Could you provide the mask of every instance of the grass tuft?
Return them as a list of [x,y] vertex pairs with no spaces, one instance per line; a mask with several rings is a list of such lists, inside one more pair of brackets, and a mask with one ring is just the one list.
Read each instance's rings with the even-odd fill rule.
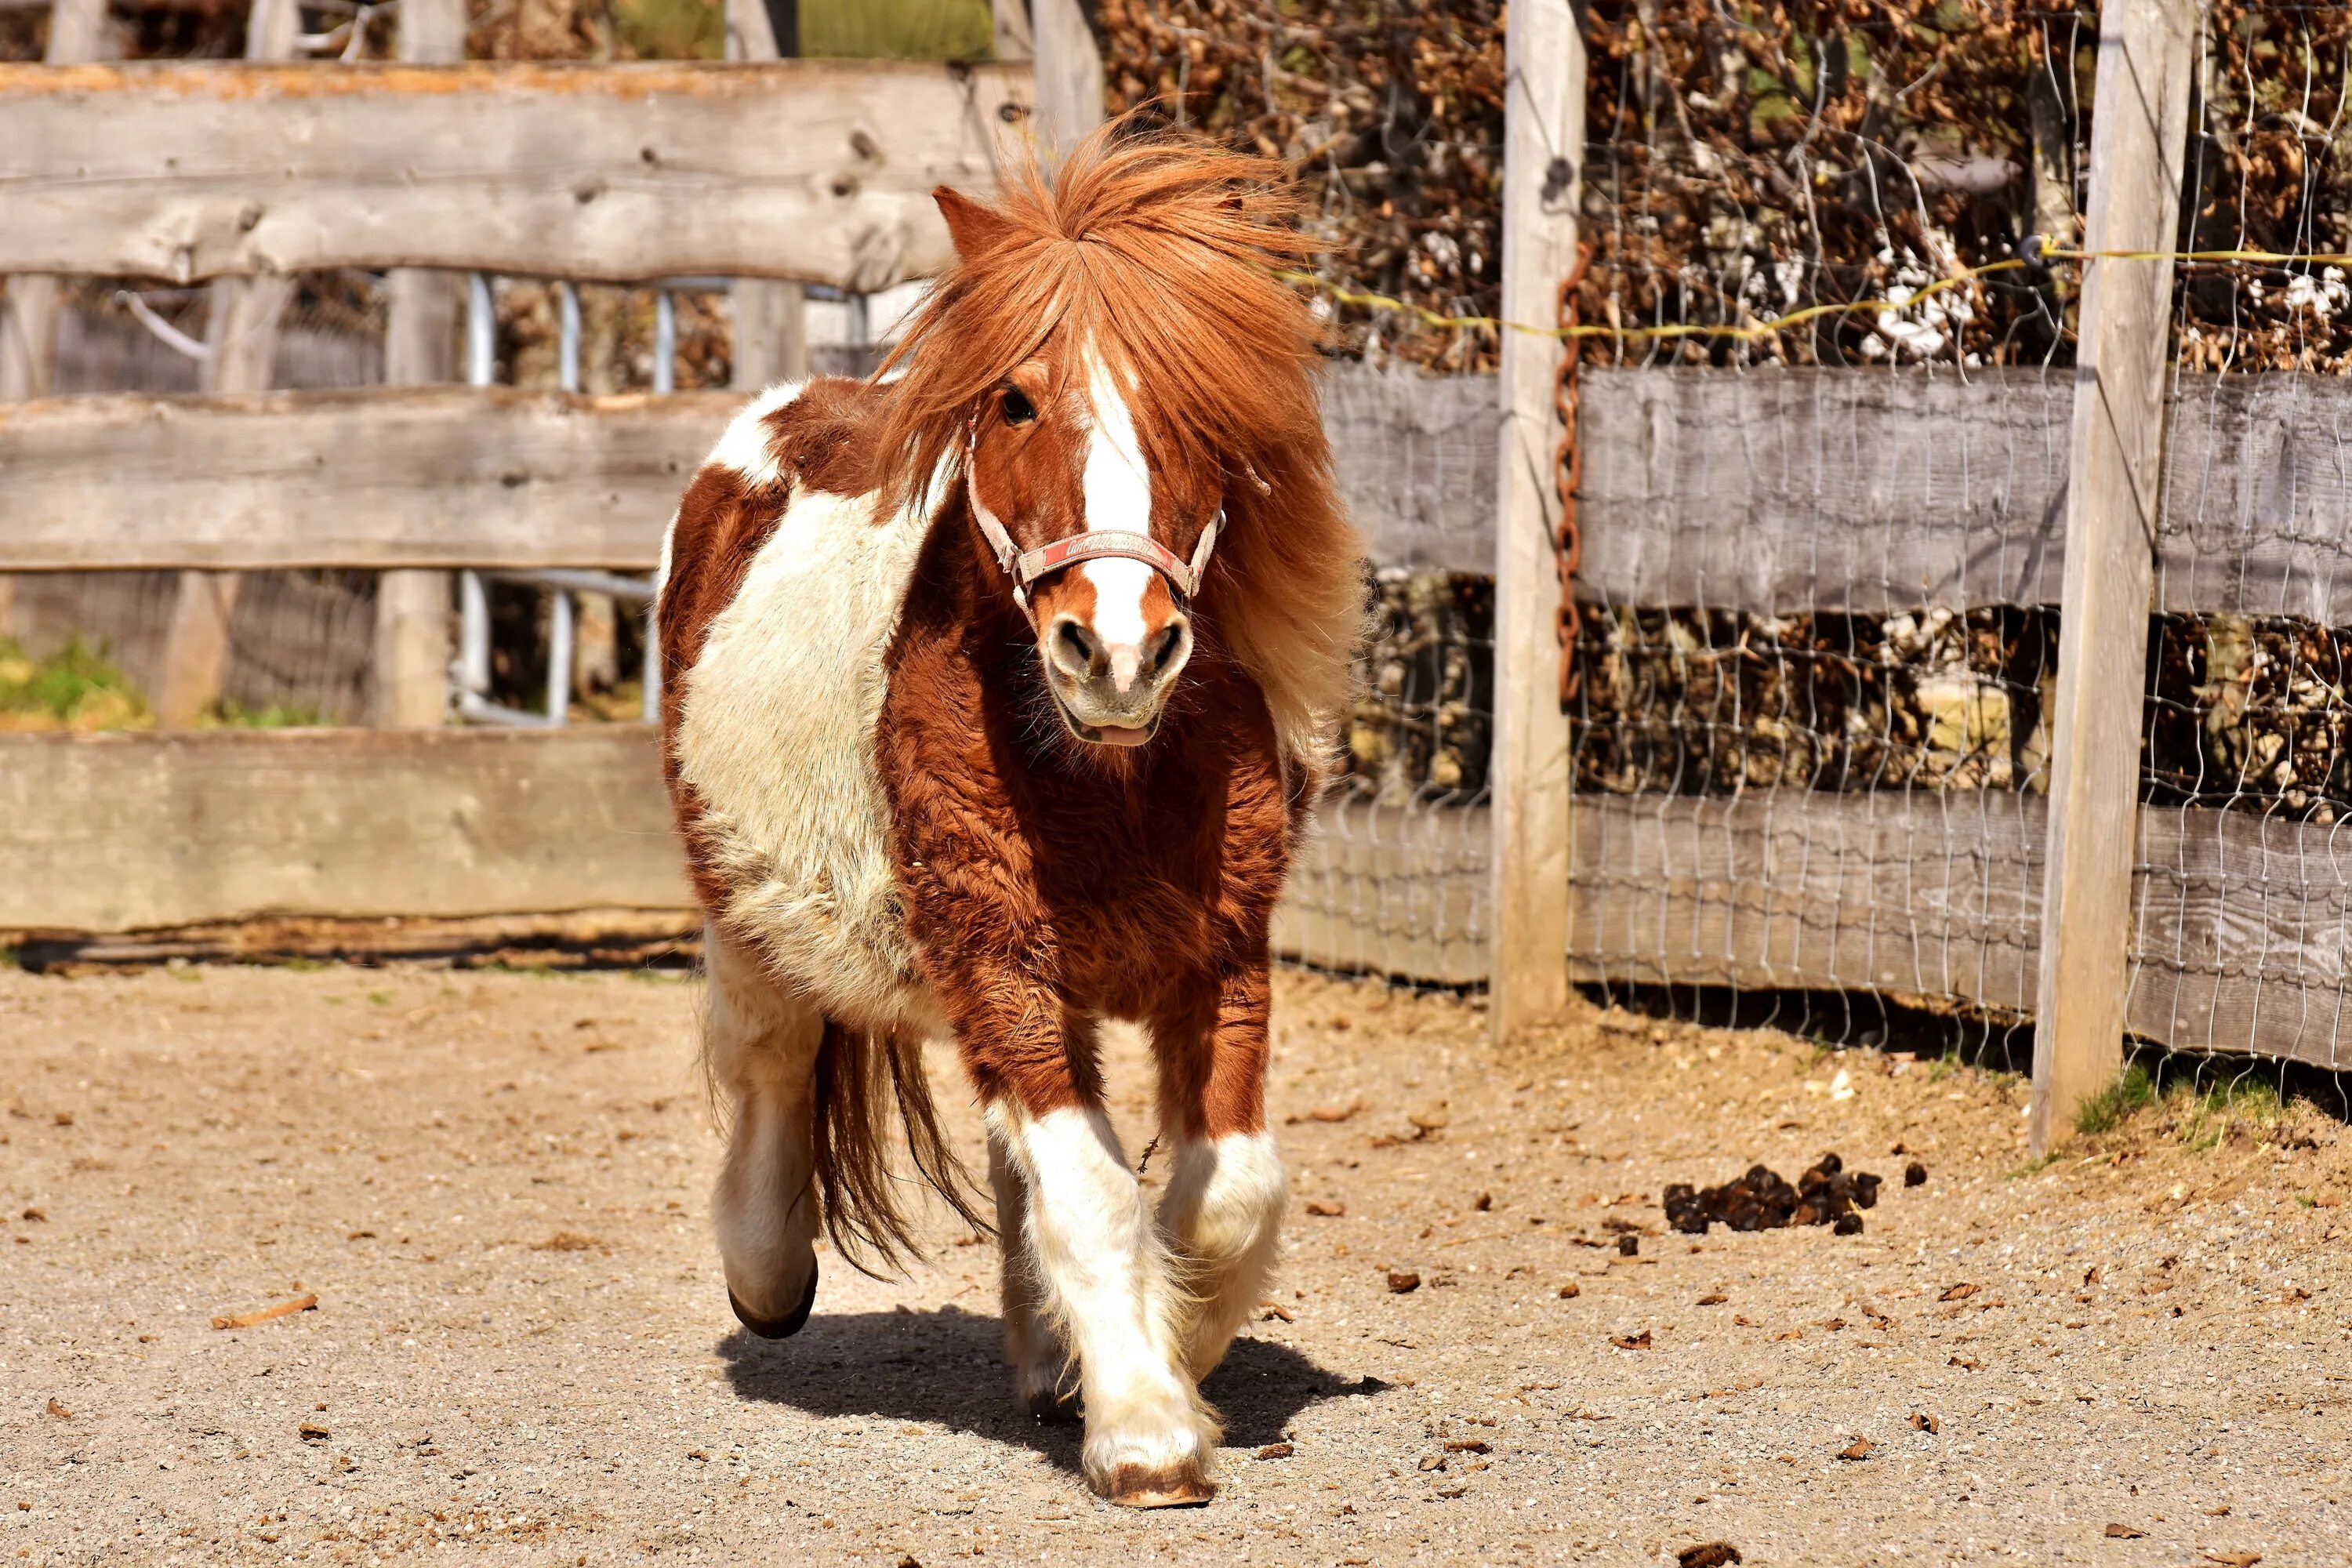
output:
[[2080,1135],[2095,1136],[2114,1131],[2141,1110],[2156,1102],[2158,1089],[2153,1077],[2142,1064],[2134,1061],[2105,1089],[2077,1105],[2074,1127]]
[[78,636],[69,637],[62,648],[44,659],[34,659],[15,639],[0,638],[0,731],[94,731],[141,728],[152,722],[146,701],[110,658],[110,649],[102,645],[93,649]]

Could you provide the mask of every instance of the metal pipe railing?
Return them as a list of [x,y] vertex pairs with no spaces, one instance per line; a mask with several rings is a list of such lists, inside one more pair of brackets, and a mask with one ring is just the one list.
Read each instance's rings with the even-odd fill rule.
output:
[[[648,722],[659,717],[662,682],[653,604],[656,589],[651,579],[580,569],[488,569],[459,572],[459,653],[452,670],[459,716],[471,721],[513,727],[562,727],[568,721],[576,629],[575,594],[595,593],[646,605],[642,714]],[[549,657],[544,711],[535,713],[497,703],[489,695],[492,676],[491,631],[487,584],[494,580],[550,590]],[[466,331],[466,379],[469,385],[490,386],[496,382],[496,320],[494,293],[486,274],[469,274]],[[656,284],[654,390],[666,395],[676,391],[677,328],[674,289],[724,284],[719,279],[676,279]],[[581,390],[583,322],[577,287],[567,280],[556,284],[559,321],[558,379],[563,392]]]

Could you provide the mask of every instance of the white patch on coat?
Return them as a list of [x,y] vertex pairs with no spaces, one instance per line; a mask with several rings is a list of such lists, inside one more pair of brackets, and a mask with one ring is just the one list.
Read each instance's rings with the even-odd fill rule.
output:
[[774,483],[783,473],[765,422],[771,415],[794,402],[804,389],[805,383],[787,383],[764,389],[732,419],[706,460],[706,465],[719,465],[734,470],[748,486],[756,489]]
[[1176,1150],[1173,1171],[1160,1210],[1162,1229],[1172,1238],[1184,1296],[1184,1321],[1181,1336],[1190,1373],[1196,1380],[1206,1375],[1222,1359],[1234,1334],[1262,1297],[1273,1270],[1287,1194],[1286,1179],[1273,1136],[1263,1131],[1183,1142]]
[[[1130,408],[1108,367],[1098,354],[1088,354],[1088,395],[1094,415],[1083,474],[1086,529],[1150,534],[1152,503],[1150,472],[1140,448]],[[1092,629],[1112,652],[1115,676],[1119,673],[1119,651],[1127,652],[1127,682],[1133,680],[1133,665],[1147,632],[1142,605],[1155,571],[1148,563],[1127,558],[1103,558],[1082,563],[1079,569],[1094,587],[1096,598]]]
[[[919,973],[888,846],[889,811],[873,748],[887,687],[887,658],[929,519],[912,508],[877,520],[875,498],[795,489],[773,533],[752,560],[735,598],[713,619],[692,670],[672,673],[685,692],[677,750],[682,775],[698,793],[718,879],[730,890],[722,922],[756,948],[772,975],[812,996],[828,1016],[871,1033],[903,1028],[935,1037],[947,1032],[935,1001]],[[782,406],[777,388],[752,406]]]
[[1013,1101],[996,1101],[985,1111],[989,1131],[1026,1187],[1028,1246],[1047,1315],[1057,1324],[1078,1362],[1086,1421],[1082,1465],[1099,1490],[1122,1466],[1136,1466],[1151,1474],[1205,1473],[1213,1451],[1217,1428],[1181,1362],[1176,1334],[1179,1309],[1160,1238],[1108,1117],[1100,1110],[1061,1109],[1034,1119]]

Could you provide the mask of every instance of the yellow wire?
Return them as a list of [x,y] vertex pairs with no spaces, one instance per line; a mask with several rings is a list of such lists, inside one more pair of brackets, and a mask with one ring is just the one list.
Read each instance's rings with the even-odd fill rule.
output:
[[[1293,270],[1276,270],[1277,279],[1315,289],[1339,303],[1408,313],[1430,327],[1447,330],[1475,329],[1507,331],[1553,339],[1597,337],[1629,340],[1711,337],[1748,340],[1767,337],[1819,318],[1860,312],[1889,313],[1902,310],[1936,294],[1964,286],[1981,277],[2029,266],[2021,258],[1976,267],[1960,266],[1955,274],[1931,282],[1902,301],[1881,299],[1815,305],[1768,321],[1734,326],[1684,323],[1627,328],[1584,324],[1571,328],[1546,327],[1490,316],[1444,314],[1392,296],[1351,289],[1316,276]],[[2061,249],[2043,247],[2039,253],[2043,261],[2116,260],[2253,263],[2266,265],[2317,264],[2352,267],[2352,254],[2316,253],[2296,254],[2240,249],[2172,252]]]

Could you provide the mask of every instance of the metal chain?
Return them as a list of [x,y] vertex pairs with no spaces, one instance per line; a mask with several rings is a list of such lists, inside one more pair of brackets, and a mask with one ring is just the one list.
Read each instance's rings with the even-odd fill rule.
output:
[[1578,622],[1573,585],[1580,563],[1580,531],[1577,507],[1582,459],[1578,438],[1579,384],[1581,337],[1579,331],[1579,290],[1595,252],[1590,244],[1580,244],[1575,263],[1558,289],[1557,318],[1564,349],[1555,373],[1555,410],[1562,431],[1553,457],[1553,476],[1559,505],[1555,541],[1559,579],[1559,600],[1554,625],[1559,644],[1559,694],[1563,708],[1576,700],[1580,683],[1576,657]]

